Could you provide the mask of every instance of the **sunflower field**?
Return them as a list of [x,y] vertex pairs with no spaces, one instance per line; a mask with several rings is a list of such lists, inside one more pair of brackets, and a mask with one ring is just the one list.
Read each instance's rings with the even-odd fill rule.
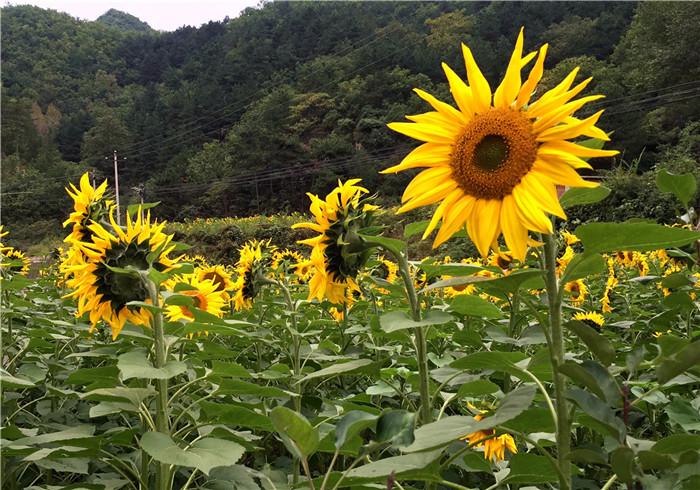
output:
[[[603,201],[610,191],[578,174],[593,157],[613,157],[617,152],[602,148],[615,128],[599,128],[602,111],[581,119],[573,114],[601,95],[579,96],[591,79],[575,84],[577,68],[550,91],[537,92],[548,47],[524,54],[521,31],[501,82],[492,89],[467,46],[463,46],[467,79],[443,63],[454,105],[416,88],[431,110],[388,127],[422,143],[386,173],[421,169],[405,189],[399,213],[435,204],[431,219],[406,223],[402,239],[386,236],[376,194],[358,179],[342,181],[324,196],[309,194],[310,217],[289,222],[304,237],[296,250],[279,248],[272,239],[251,240],[237,251],[235,264],[218,263],[175,241],[152,203],[119,210],[105,182],[95,185],[86,174],[66,189],[75,209],[65,222],[66,240],[53,261],[31,276],[29,258],[10,246],[12,230],[0,229],[2,322],[1,419],[2,488],[13,489],[389,489],[700,489],[700,222],[696,211],[697,177],[659,171],[657,187],[677,200],[678,223],[670,227],[643,220],[566,225],[567,209]],[[460,236],[470,237],[478,256],[410,257],[408,244],[433,236],[434,247]]]

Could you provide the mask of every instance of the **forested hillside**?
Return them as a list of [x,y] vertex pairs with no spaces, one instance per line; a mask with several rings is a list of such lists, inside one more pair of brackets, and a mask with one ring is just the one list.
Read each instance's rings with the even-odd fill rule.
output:
[[[221,216],[301,209],[306,206],[305,191],[324,192],[337,177],[358,176],[385,197],[396,198],[406,177],[379,176],[377,170],[397,161],[408,149],[405,139],[391,133],[385,124],[426,109],[410,88],[420,87],[445,100],[450,98],[439,61],[461,67],[459,42],[469,43],[488,79],[500,78],[518,29],[525,25],[528,48],[550,43],[546,87],[574,66],[581,66],[580,78],[595,77],[588,91],[606,93],[608,98],[590,105],[592,111],[606,108],[603,127],[616,132],[611,147],[621,150],[624,161],[637,163],[641,171],[669,158],[692,165],[697,161],[700,120],[700,40],[700,3],[457,3],[332,3],[282,2],[246,10],[239,18],[163,33],[147,30],[137,20],[113,14],[98,22],[79,21],[67,15],[24,5],[2,8],[2,221],[12,227],[15,239],[43,236],[58,228],[70,202],[61,188],[67,179],[75,179],[86,169],[92,169],[97,180],[112,176],[112,150],[118,151],[123,202],[136,202],[140,192],[147,201],[162,201],[159,216],[174,219],[202,216]],[[597,161],[596,168],[608,168],[616,162]]]

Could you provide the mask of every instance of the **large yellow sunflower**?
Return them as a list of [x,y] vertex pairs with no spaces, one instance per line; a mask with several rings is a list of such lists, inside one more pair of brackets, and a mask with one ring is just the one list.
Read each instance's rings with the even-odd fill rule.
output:
[[[132,301],[150,302],[148,291],[139,276],[115,272],[114,268],[137,270],[147,270],[150,262],[154,268],[163,271],[171,270],[179,259],[172,259],[168,257],[176,245],[171,244],[172,236],[163,233],[164,223],[151,223],[150,212],[143,217],[139,208],[134,221],[127,215],[125,228],[118,226],[115,221],[113,212],[110,216],[111,227],[98,223],[89,224],[92,241],[84,247],[86,260],[69,268],[67,272],[73,276],[65,284],[74,291],[66,296],[78,298],[77,317],[88,313],[93,329],[101,319],[109,325],[114,339],[118,336],[127,320],[138,325],[149,325],[151,315],[145,308],[126,305]],[[158,253],[157,257],[153,258],[152,253]]]
[[[592,149],[570,141],[582,135],[608,141],[607,134],[596,126],[603,110],[581,120],[572,115],[587,103],[603,97],[596,95],[573,100],[592,80],[588,79],[571,88],[579,68],[574,69],[562,82],[532,103],[531,99],[542,76],[547,45],[523,57],[523,34],[521,30],[502,82],[494,92],[477,65],[470,49],[462,45],[469,85],[447,65],[443,65],[457,109],[416,88],[416,93],[433,107],[434,111],[407,117],[411,122],[390,123],[389,128],[425,143],[406,156],[401,163],[383,172],[394,173],[413,168],[426,168],[411,181],[403,193],[401,212],[440,202],[424,234],[425,239],[443,221],[434,242],[436,248],[466,224],[467,232],[483,256],[487,256],[490,248],[496,248],[497,238],[503,233],[507,245],[517,259],[524,260],[528,241],[528,230],[551,234],[552,226],[547,213],[566,219],[557,197],[556,186],[593,187],[597,185],[583,180],[574,169],[592,167],[581,158],[612,156],[616,151]],[[536,61],[527,79],[522,83],[521,70],[536,57]]]
[[[183,284],[192,288],[177,290],[177,294],[188,296],[193,298],[194,306],[198,309],[219,317],[223,316],[223,309],[226,303],[225,292],[213,279],[200,279],[196,274],[178,275],[171,281],[174,285]],[[167,318],[172,321],[182,320],[188,322],[194,320],[194,315],[187,306],[173,305],[167,305],[165,314]]]
[[309,282],[309,299],[315,298],[321,301],[324,297],[333,303],[340,304],[345,300],[347,288],[359,289],[355,281],[357,275],[366,262],[371,252],[368,248],[362,247],[358,233],[368,226],[377,207],[367,202],[363,197],[369,192],[358,184],[361,179],[352,179],[343,183],[339,181],[338,186],[329,193],[324,200],[313,194],[307,194],[311,200],[310,210],[317,222],[295,223],[292,228],[307,228],[320,234],[316,236],[299,242],[312,247],[310,261],[313,266],[313,275]]

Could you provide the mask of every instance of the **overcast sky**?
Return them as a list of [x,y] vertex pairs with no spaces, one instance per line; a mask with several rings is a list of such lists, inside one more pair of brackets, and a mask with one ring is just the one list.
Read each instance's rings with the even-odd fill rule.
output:
[[240,12],[248,7],[255,7],[260,0],[9,0],[3,4],[19,5],[28,4],[60,11],[85,20],[94,20],[112,7],[136,16],[156,30],[172,31],[184,25],[198,26],[211,20],[223,20],[227,15],[231,18],[237,17]]

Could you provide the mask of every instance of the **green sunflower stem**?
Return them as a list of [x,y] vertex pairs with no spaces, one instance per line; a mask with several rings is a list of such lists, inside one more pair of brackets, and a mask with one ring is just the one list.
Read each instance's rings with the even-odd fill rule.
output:
[[556,266],[557,246],[553,234],[543,235],[544,242],[545,282],[548,300],[550,339],[549,349],[553,372],[553,381],[555,390],[557,425],[557,458],[560,476],[560,490],[568,490],[572,488],[570,465],[571,459],[571,422],[569,412],[569,404],[566,399],[567,380],[560,369],[565,359],[565,342],[562,324],[562,297],[556,273]]
[[[164,332],[162,312],[159,311],[160,304],[159,301],[158,289],[153,282],[146,278],[145,279],[151,301],[155,310],[153,314],[152,329],[154,341],[155,361],[155,367],[160,368],[164,367],[166,363],[166,346]],[[156,413],[156,427],[157,431],[169,436],[170,434],[168,407],[168,379],[156,379],[157,398]],[[157,463],[156,472],[156,490],[167,490],[170,488],[169,465],[164,463]]]
[[[420,396],[421,400],[420,409],[420,416],[423,424],[427,424],[433,421],[432,404],[429,385],[429,374],[427,354],[428,354],[427,341],[424,327],[415,327],[414,332],[420,382]],[[418,297],[410,271],[407,257],[405,253],[394,254],[390,249],[386,251],[392,254],[396,259],[399,266],[399,272],[403,280],[407,295],[411,308],[412,319],[415,321],[421,321],[421,309]]]

